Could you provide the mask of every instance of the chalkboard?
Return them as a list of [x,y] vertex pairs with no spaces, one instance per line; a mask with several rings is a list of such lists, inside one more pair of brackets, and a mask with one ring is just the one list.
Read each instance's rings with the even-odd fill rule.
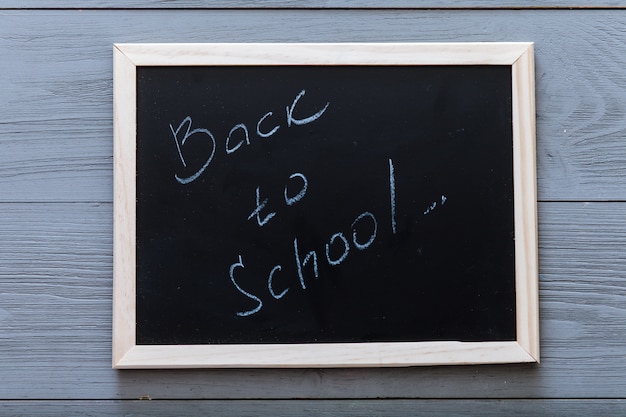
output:
[[[538,361],[536,326],[536,241],[532,83],[520,83],[520,69],[532,82],[532,50],[529,44],[293,45],[121,45],[116,47],[116,126],[130,130],[124,134],[116,129],[116,240],[127,241],[121,250],[134,252],[115,273],[116,318],[120,316],[128,345],[121,359],[114,354],[114,367],[209,366],[367,366],[524,361]],[[389,349],[411,350],[410,357],[380,358]],[[126,78],[117,64],[124,58],[132,71]],[[193,348],[193,361],[176,353]],[[515,351],[513,359],[499,355],[504,348]],[[474,359],[467,353],[478,347],[482,359]],[[518,68],[521,55],[525,55],[528,68]],[[530,160],[523,159],[519,151],[529,152]],[[297,351],[293,360],[283,353]]]

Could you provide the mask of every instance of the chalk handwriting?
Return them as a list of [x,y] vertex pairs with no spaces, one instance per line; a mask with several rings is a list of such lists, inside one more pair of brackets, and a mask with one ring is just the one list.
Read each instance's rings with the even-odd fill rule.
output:
[[306,178],[303,174],[299,173],[293,173],[288,179],[299,178],[304,182],[301,189],[294,197],[289,197],[287,191],[287,185],[285,185],[284,192],[285,203],[290,206],[296,203],[302,199],[306,193],[308,186],[308,182]]
[[[192,129],[192,117],[187,115],[175,130],[171,123],[169,126],[175,142],[177,152],[183,168],[187,168],[187,163],[183,151],[185,143],[193,136],[198,137],[204,135],[211,143],[211,151],[201,168],[191,175],[186,177],[174,175],[179,184],[188,184],[199,178],[210,165],[215,155],[217,146],[216,138],[210,130],[205,128],[198,128]],[[286,106],[285,121],[287,128],[309,124],[319,119],[328,109],[330,102],[326,102],[322,108],[313,114],[305,117],[298,117],[297,106],[299,102],[306,94],[306,90],[302,89],[296,96],[291,104]],[[252,144],[248,126],[244,123],[237,123],[230,130],[224,141],[224,150],[226,155],[232,155],[244,147]],[[261,116],[256,123],[256,127],[254,131],[259,138],[266,139],[275,134],[281,128],[280,124],[270,125],[270,119],[274,114],[271,110]],[[181,129],[185,133],[180,137]],[[272,128],[267,127],[268,123]]]
[[257,128],[256,132],[259,137],[263,138],[267,138],[271,136],[279,130],[280,126],[278,125],[274,126],[269,132],[261,132],[261,123],[267,118],[273,115],[273,112],[269,111],[265,115],[261,117],[257,123]]
[[[248,221],[256,216],[258,226],[261,227],[268,223],[277,213],[275,212],[271,212],[261,219],[260,212],[265,208],[268,203],[269,199],[267,198],[260,200],[260,187],[256,187],[256,208],[252,211],[248,217]],[[290,197],[288,193],[287,183],[284,188],[284,198],[287,206],[291,206],[301,200],[306,194],[308,186],[308,180],[302,173],[295,173],[290,175],[289,179],[298,178],[302,179],[302,185],[296,196]]]
[[302,289],[306,289],[306,286],[302,269],[309,261],[312,261],[313,270],[315,278],[319,278],[319,271],[317,259],[317,253],[313,250],[307,253],[302,261],[299,252],[298,243],[298,239],[294,237],[294,252],[298,275]]
[[396,205],[395,207],[396,197],[395,180],[395,176],[393,162],[391,158],[388,160],[389,164],[389,169],[390,191],[390,199],[391,217],[392,231],[395,235],[397,231],[396,220]]
[[281,270],[283,268],[279,265],[276,265],[270,272],[269,276],[268,277],[268,289],[273,298],[277,299],[277,300],[281,298],[288,292],[289,288],[284,289],[280,294],[276,294],[274,290],[272,285],[273,277],[276,272]]
[[238,257],[238,262],[234,263],[230,266],[229,273],[231,281],[239,292],[251,299],[252,299],[258,302],[257,307],[251,310],[236,313],[237,316],[244,317],[249,316],[256,313],[261,310],[263,304],[260,298],[246,291],[239,286],[235,280],[234,275],[235,268],[245,268],[240,254]]
[[[171,123],[169,126],[173,135],[179,156],[184,167],[188,166],[187,165],[181,149],[185,144],[187,140],[194,135],[203,134],[208,137],[212,144],[211,153],[202,167],[189,177],[181,177],[174,175],[177,181],[182,184],[187,184],[197,179],[205,170],[211,162],[215,154],[216,144],[215,138],[209,130],[201,128],[191,129],[192,123],[191,117],[187,116],[181,123],[175,131]],[[179,131],[186,125],[187,126],[183,138],[179,141],[178,137]]]
[[[378,235],[378,222],[374,213],[365,210],[350,223],[349,233],[344,234],[341,230],[332,234],[322,248],[302,248],[298,236],[293,236],[293,259],[297,279],[303,291],[307,289],[306,276],[311,275],[317,280],[320,276],[320,262],[324,262],[331,267],[335,267],[347,261],[353,247],[358,251],[364,251],[372,246]],[[169,125],[176,147],[177,153],[183,168],[189,168],[185,155],[185,145],[190,139],[208,141],[210,146],[202,166],[189,176],[173,175],[180,184],[188,184],[198,179],[212,163],[219,144],[211,131],[205,128],[192,127],[192,116],[187,116],[175,129],[173,124]],[[298,103],[306,96],[306,90],[302,89],[285,109],[285,124],[278,123],[273,111],[267,111],[257,119],[253,133],[260,139],[267,139],[273,136],[283,127],[290,128],[304,125],[317,121],[330,107],[330,101],[313,114],[305,115],[298,111]],[[229,268],[229,278],[236,290],[244,296],[257,303],[254,308],[235,312],[237,317],[248,317],[260,312],[264,304],[261,297],[246,290],[235,280],[235,273],[246,275],[246,268],[241,254]],[[283,194],[285,204],[288,208],[301,201],[307,193],[309,186],[308,178],[302,172],[295,172],[290,175],[284,185]],[[253,138],[245,122],[234,124],[223,141],[223,149],[226,155],[232,155],[251,144]],[[260,185],[255,188],[255,205],[247,219],[255,219],[258,226],[263,227],[279,213],[271,208],[268,196],[263,198]],[[393,160],[388,158],[389,202],[391,229],[392,234],[397,234],[397,215],[395,169]],[[283,265],[277,264],[267,273],[267,291],[273,299],[279,300],[286,296],[291,289],[287,286],[278,291],[274,286],[274,279],[283,274]],[[423,212],[425,216],[446,203],[447,197],[442,194],[440,200],[432,202]]]
[[271,212],[266,215],[262,220],[259,213],[265,208],[268,202],[268,198],[266,198],[262,201],[260,201],[260,187],[256,187],[256,207],[249,216],[247,220],[250,220],[256,216],[257,222],[259,227],[261,227],[268,223],[276,214],[276,212]]
[[[355,219],[351,226],[353,235],[353,242],[352,242],[357,249],[362,250],[366,249],[370,247],[376,237],[378,224],[375,217],[372,213],[368,212],[364,212]],[[357,231],[355,226],[356,226],[358,222],[367,217],[368,217],[372,220],[373,224],[373,230],[370,235],[369,239],[364,243],[357,243]]]
[[[369,212],[364,212],[357,217],[353,222],[351,226],[352,232],[352,244],[359,250],[364,250],[371,246],[376,237],[377,231],[377,222],[375,216]],[[339,232],[332,235],[325,247],[326,251],[326,260],[330,266],[335,266],[340,264],[347,258],[349,251],[349,243],[343,234]],[[308,253],[302,261],[299,252],[297,237],[294,240],[294,251],[298,275],[302,289],[306,289],[306,286],[302,267],[307,264],[309,260],[312,260],[313,270],[315,278],[319,278],[318,257],[317,253],[313,250]],[[364,243],[357,242],[357,227],[364,218],[370,218],[373,223],[373,229],[370,233],[368,240]],[[330,247],[338,237],[344,242],[344,253],[338,259],[334,260],[330,258]]]
[[294,100],[291,106],[286,106],[287,118],[287,126],[291,127],[292,123],[295,125],[302,125],[310,123],[318,119],[325,112],[328,107],[330,103],[328,101],[323,108],[313,115],[302,119],[295,119],[293,116],[293,112],[297,103],[305,94],[305,90],[301,90]]
[[[422,213],[425,215],[429,214],[430,213],[435,209],[437,208],[437,201],[434,201],[432,204],[427,207],[427,209]],[[447,200],[447,198],[445,195],[441,195],[441,198],[440,203],[441,201],[441,206],[443,206]]]
[[[353,222],[351,226],[352,232],[352,245],[359,250],[364,250],[370,247],[376,238],[377,232],[377,222],[375,216],[369,212],[362,212]],[[305,277],[305,267],[310,264],[310,270],[316,279],[320,277],[318,254],[315,249],[308,251],[303,257],[299,246],[299,242],[296,236],[293,241],[293,247],[296,270],[298,280],[302,289],[306,291],[307,287]],[[338,232],[333,234],[325,245],[325,259],[329,266],[336,266],[345,261],[350,252],[350,243],[343,233]],[[258,302],[257,308],[251,310],[235,313],[241,317],[246,317],[254,314],[260,311],[263,305],[261,298],[241,288],[234,279],[234,270],[237,268],[244,268],[243,262],[240,254],[239,261],[230,266],[230,277],[231,281],[238,291],[247,297]],[[280,294],[277,294],[273,287],[273,280],[276,273],[283,270],[281,265],[275,265],[269,274],[267,284],[269,294],[276,300],[283,298],[287,293],[289,288],[284,289]],[[331,257],[331,246],[335,245],[338,240],[343,243],[343,251],[338,258]],[[373,227],[371,230],[365,228],[366,234],[361,230],[364,219],[370,219]],[[356,235],[367,236],[367,240],[363,244]]]
[[[329,243],[326,244],[326,258],[329,265],[336,266],[343,262],[347,257],[349,253],[349,243],[345,236],[341,232],[337,232],[330,239]],[[337,238],[342,240],[344,246],[344,250],[342,254],[339,258],[335,260],[331,259],[330,254],[330,247]]]
[[[320,276],[320,263],[325,261],[328,266],[335,267],[346,261],[351,253],[351,248],[363,251],[371,247],[377,238],[379,225],[376,217],[371,211],[363,211],[350,223],[350,234],[345,234],[341,231],[333,233],[322,248],[301,248],[301,242],[298,236],[293,236],[293,260],[297,279],[302,290],[307,290],[307,276],[311,276],[317,280]],[[235,280],[234,275],[236,268],[245,269],[242,258],[240,254],[237,261],[230,266],[229,273],[230,279],[236,290],[248,298],[257,302],[257,306],[251,310],[235,312],[238,317],[248,317],[261,311],[263,304],[261,297],[243,289]],[[303,173],[297,172],[289,175],[289,180],[298,179],[301,183],[299,191],[294,195],[293,190],[289,190],[288,183],[284,185],[283,193],[286,205],[290,206],[302,200],[308,190],[309,182]],[[260,228],[268,223],[278,212],[269,210],[263,217],[262,212],[268,206],[268,198],[261,199],[260,187],[256,187],[256,207],[249,216],[248,221],[255,217]],[[389,206],[391,217],[391,230],[393,234],[397,234],[396,211],[396,195],[395,172],[393,161],[390,157],[388,161],[389,173],[389,187],[390,195]],[[267,290],[272,299],[279,300],[286,296],[289,291],[289,286],[278,292],[274,287],[274,277],[283,270],[282,265],[278,264],[272,268],[267,276]],[[449,198],[442,193],[440,199],[431,203],[422,214],[427,215],[437,208],[444,205]],[[322,249],[321,256],[317,251]]]
[[230,131],[226,140],[225,146],[226,148],[226,154],[230,154],[234,152],[240,148],[244,144],[244,140],[239,141],[236,146],[232,148],[229,148],[229,144],[232,136],[237,130],[241,130],[244,134],[245,142],[248,146],[250,143],[249,136],[247,128],[244,124],[241,123],[234,126]]

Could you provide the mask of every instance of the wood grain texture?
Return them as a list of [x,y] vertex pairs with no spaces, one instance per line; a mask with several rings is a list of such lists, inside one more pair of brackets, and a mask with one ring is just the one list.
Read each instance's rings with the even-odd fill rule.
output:
[[[136,66],[116,47],[114,47],[114,203],[114,272],[113,295],[113,351],[112,362],[115,367],[128,350],[135,346],[136,300],[135,284],[136,280],[136,204],[137,200],[136,185],[137,164],[136,154],[137,144],[136,140],[137,120]],[[125,276],[126,280],[118,279]]]
[[389,369],[177,370],[149,371],[111,370],[112,205],[76,203],[0,203],[0,329],[0,399],[136,399],[148,394],[152,399],[175,399],[414,398],[521,398],[623,398],[626,391],[626,259],[626,203],[543,203],[539,204],[540,303],[542,363],[537,365],[448,366]]
[[[204,65],[208,66],[251,65],[513,65],[529,52],[532,56],[532,44],[527,42],[501,42],[425,43],[341,43],[229,43],[202,43],[182,44],[178,43],[132,44],[116,44],[115,48],[136,66],[164,65]],[[527,91],[531,88],[528,76],[531,69],[526,66],[526,83],[516,86],[521,90]]]
[[4,0],[0,8],[11,9],[65,9],[69,8],[82,9],[86,8],[93,9],[178,9],[182,8],[189,9],[334,9],[451,9],[465,8],[469,9],[546,8],[624,8],[624,3],[617,0],[588,0],[584,2],[577,0],[542,0],[525,3],[515,0],[499,0],[495,1],[479,0],[447,0],[443,1],[429,0],[283,0],[179,0],[175,1],[167,0],[99,0],[86,3],[80,0]]
[[180,415],[211,416],[222,415],[244,417],[285,417],[289,416],[348,417],[403,415],[418,417],[447,417],[456,415],[488,417],[498,417],[541,416],[560,417],[583,416],[622,417],[626,412],[626,402],[621,400],[430,400],[365,400],[361,399],[339,400],[282,400],[265,401],[253,400],[233,401],[225,400],[191,401],[151,401],[146,399],[130,401],[39,401],[35,402],[15,401],[10,402],[0,401],[0,414],[17,417],[31,417],[57,415],[86,416],[115,416],[154,417]]
[[[127,0],[100,0],[88,3],[93,10],[82,10],[86,2],[74,0],[4,0],[0,6],[0,343],[0,415],[347,415],[482,415],[620,416],[626,414],[626,145],[626,11],[622,2],[603,0],[581,2],[546,0],[527,5],[517,1],[495,1],[328,0],[317,2],[232,0]],[[119,371],[111,370],[112,223],[113,169],[112,44],[119,42],[396,42],[535,41],[539,224],[541,364],[381,369],[221,370]],[[508,8],[571,6],[581,10],[514,10]],[[504,10],[452,10],[467,7]],[[594,7],[617,7],[613,10],[585,10]],[[133,401],[146,396],[160,401]],[[451,10],[425,10],[432,6]]]
[[[623,139],[626,121],[626,10],[475,11],[307,10],[123,11],[65,11],[5,11],[0,16],[0,90],[4,92],[0,105],[0,201],[112,201],[112,45],[117,42],[328,42],[368,41],[385,42],[417,41],[534,41],[536,56],[538,199],[546,201],[626,200],[626,143]],[[273,22],[261,27],[259,22]]]

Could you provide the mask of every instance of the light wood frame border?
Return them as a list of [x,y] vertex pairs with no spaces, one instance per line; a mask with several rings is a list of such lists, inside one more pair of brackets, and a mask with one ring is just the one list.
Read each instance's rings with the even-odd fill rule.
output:
[[[113,49],[114,67],[114,279],[113,302],[113,368],[179,368],[232,367],[241,368],[266,367],[375,367],[424,365],[539,362],[538,295],[534,80],[533,43],[337,43],[315,44],[116,44]],[[512,65],[512,93],[513,137],[517,340],[508,342],[423,342],[290,344],[262,345],[137,345],[135,339],[136,314],[135,310],[136,130],[136,66],[151,66],[292,65]]]

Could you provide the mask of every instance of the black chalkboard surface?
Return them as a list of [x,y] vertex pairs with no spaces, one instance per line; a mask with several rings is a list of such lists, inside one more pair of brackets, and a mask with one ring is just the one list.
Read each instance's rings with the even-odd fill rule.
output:
[[136,67],[135,345],[297,345],[405,342],[516,342],[519,336],[516,285],[516,233],[514,167],[514,85],[512,65],[141,65]]

